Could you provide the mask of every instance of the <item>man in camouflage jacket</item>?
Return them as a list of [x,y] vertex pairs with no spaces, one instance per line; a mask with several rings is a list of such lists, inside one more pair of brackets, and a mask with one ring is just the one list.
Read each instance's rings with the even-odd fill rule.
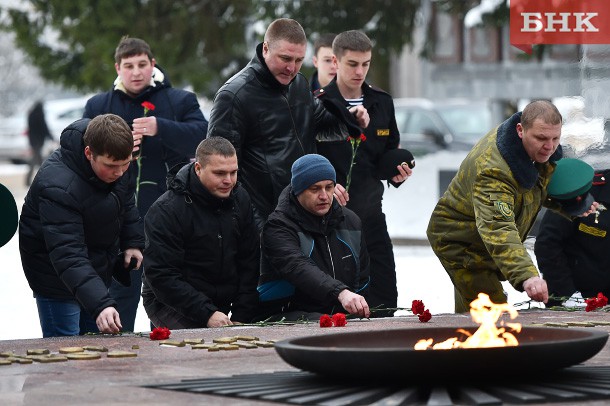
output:
[[427,235],[434,251],[449,275],[455,288],[455,312],[468,312],[470,302],[481,292],[487,293],[494,303],[504,303],[508,300],[499,281],[508,280],[515,289],[526,292],[531,299],[544,302],[548,301],[548,291],[546,283],[540,276],[523,244],[542,204],[549,205],[546,189],[555,167],[555,163],[562,155],[560,140],[562,118],[556,107],[548,101],[533,101],[521,112],[516,113],[478,142],[462,163],[459,170],[433,212],[427,231]]

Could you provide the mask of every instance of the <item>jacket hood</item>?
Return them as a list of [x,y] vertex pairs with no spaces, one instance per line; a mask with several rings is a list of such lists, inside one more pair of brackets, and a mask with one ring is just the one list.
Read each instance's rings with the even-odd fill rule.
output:
[[[149,87],[142,91],[138,96],[148,93],[152,90],[159,89],[166,87],[171,87],[171,84],[160,66],[155,65],[151,78],[151,83],[150,81]],[[123,92],[121,93],[127,94],[125,87],[120,77],[118,75],[113,84],[113,90]]]
[[288,217],[300,225],[309,232],[325,234],[336,227],[342,220],[344,216],[342,208],[334,198],[329,212],[322,217],[314,215],[303,208],[292,190],[292,186],[288,185],[282,192],[278,200],[276,211],[284,213]]
[[[514,177],[521,186],[527,189],[534,187],[539,175],[538,170],[535,164],[528,155],[518,134],[516,129],[516,125],[521,122],[521,112],[517,112],[499,126],[497,130],[497,146],[500,153],[509,166]],[[554,154],[550,157],[549,162],[555,162],[563,157],[562,146],[560,144]]]
[[184,195],[187,200],[189,199],[201,201],[208,207],[219,209],[232,207],[234,203],[234,198],[238,185],[235,186],[227,199],[221,199],[211,194],[201,183],[199,179],[195,174],[194,163],[189,163],[182,166],[178,165],[171,169],[167,176],[167,188],[177,194]]
[[[91,120],[87,118],[83,118],[74,122],[64,129],[60,138],[60,151],[62,161],[73,171],[81,177],[97,187],[104,189],[110,187],[110,185],[102,181],[95,175],[90,162],[86,157],[84,153],[85,146],[83,140],[83,136],[86,130],[88,124]],[[58,154],[57,150],[54,154]]]

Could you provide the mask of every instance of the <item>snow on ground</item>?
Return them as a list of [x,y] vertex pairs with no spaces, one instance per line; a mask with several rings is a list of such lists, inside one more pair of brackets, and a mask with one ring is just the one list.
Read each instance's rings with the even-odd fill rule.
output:
[[[416,159],[414,174],[406,183],[397,189],[391,187],[385,191],[384,206],[390,235],[394,238],[426,239],[425,232],[432,211],[438,199],[439,170],[456,170],[466,153],[440,152]],[[398,307],[410,308],[412,300],[422,300],[432,314],[447,313],[453,312],[453,287],[447,275],[429,246],[394,246],[398,286]],[[2,280],[0,287],[0,340],[24,338],[36,338],[42,336],[35,302],[22,270],[18,246],[18,238],[16,234],[11,241],[0,249],[0,276]],[[0,182],[13,192],[20,212],[26,191],[22,181],[28,167],[0,164]],[[135,331],[150,331],[150,325],[141,303],[135,325]],[[526,300],[526,296],[505,284],[510,304]]]

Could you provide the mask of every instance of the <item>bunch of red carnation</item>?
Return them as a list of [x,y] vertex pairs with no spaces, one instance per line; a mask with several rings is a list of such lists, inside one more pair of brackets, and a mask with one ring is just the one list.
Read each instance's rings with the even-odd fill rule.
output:
[[331,316],[327,314],[323,314],[320,318],[320,327],[341,327],[346,326],[347,322],[345,314],[341,313],[336,313]]
[[168,328],[164,327],[156,327],[150,332],[149,336],[151,340],[164,340],[169,338],[171,334],[171,332]]
[[423,301],[419,300],[413,300],[411,309],[413,313],[413,314],[418,315],[420,322],[428,322],[432,317],[432,316],[429,310],[425,308]]
[[606,297],[600,292],[596,297],[590,298],[585,300],[586,306],[585,311],[587,312],[592,311],[598,308],[602,308],[608,304],[608,298]]

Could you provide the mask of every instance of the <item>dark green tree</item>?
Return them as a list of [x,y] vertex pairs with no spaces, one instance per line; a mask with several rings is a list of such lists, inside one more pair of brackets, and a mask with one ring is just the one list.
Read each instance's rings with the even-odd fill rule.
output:
[[83,91],[98,91],[108,89],[115,75],[113,53],[120,38],[125,35],[143,38],[150,43],[159,64],[166,71],[175,86],[192,85],[197,93],[212,96],[225,80],[246,64],[253,54],[254,45],[262,39],[260,29],[277,17],[289,17],[300,21],[311,40],[319,33],[361,29],[374,41],[373,60],[369,81],[388,89],[390,55],[401,52],[404,45],[411,43],[417,12],[422,0],[327,0],[323,2],[310,0],[279,1],[259,0],[244,1],[224,0],[22,0],[17,8],[3,8],[0,21],[1,28],[15,33],[17,46],[24,50],[32,64],[40,69],[42,76],[50,81]]
[[115,76],[113,53],[121,37],[127,35],[145,39],[151,46],[159,64],[167,72],[174,86],[192,85],[197,92],[209,95],[214,93],[225,78],[247,62],[251,51],[247,45],[246,29],[257,16],[253,3],[245,1],[215,0],[178,0],[174,1],[158,0],[23,0],[19,8],[7,8],[2,11],[2,27],[15,33],[17,46],[25,51],[33,65],[37,66],[45,79],[84,91],[97,91],[109,88]]

